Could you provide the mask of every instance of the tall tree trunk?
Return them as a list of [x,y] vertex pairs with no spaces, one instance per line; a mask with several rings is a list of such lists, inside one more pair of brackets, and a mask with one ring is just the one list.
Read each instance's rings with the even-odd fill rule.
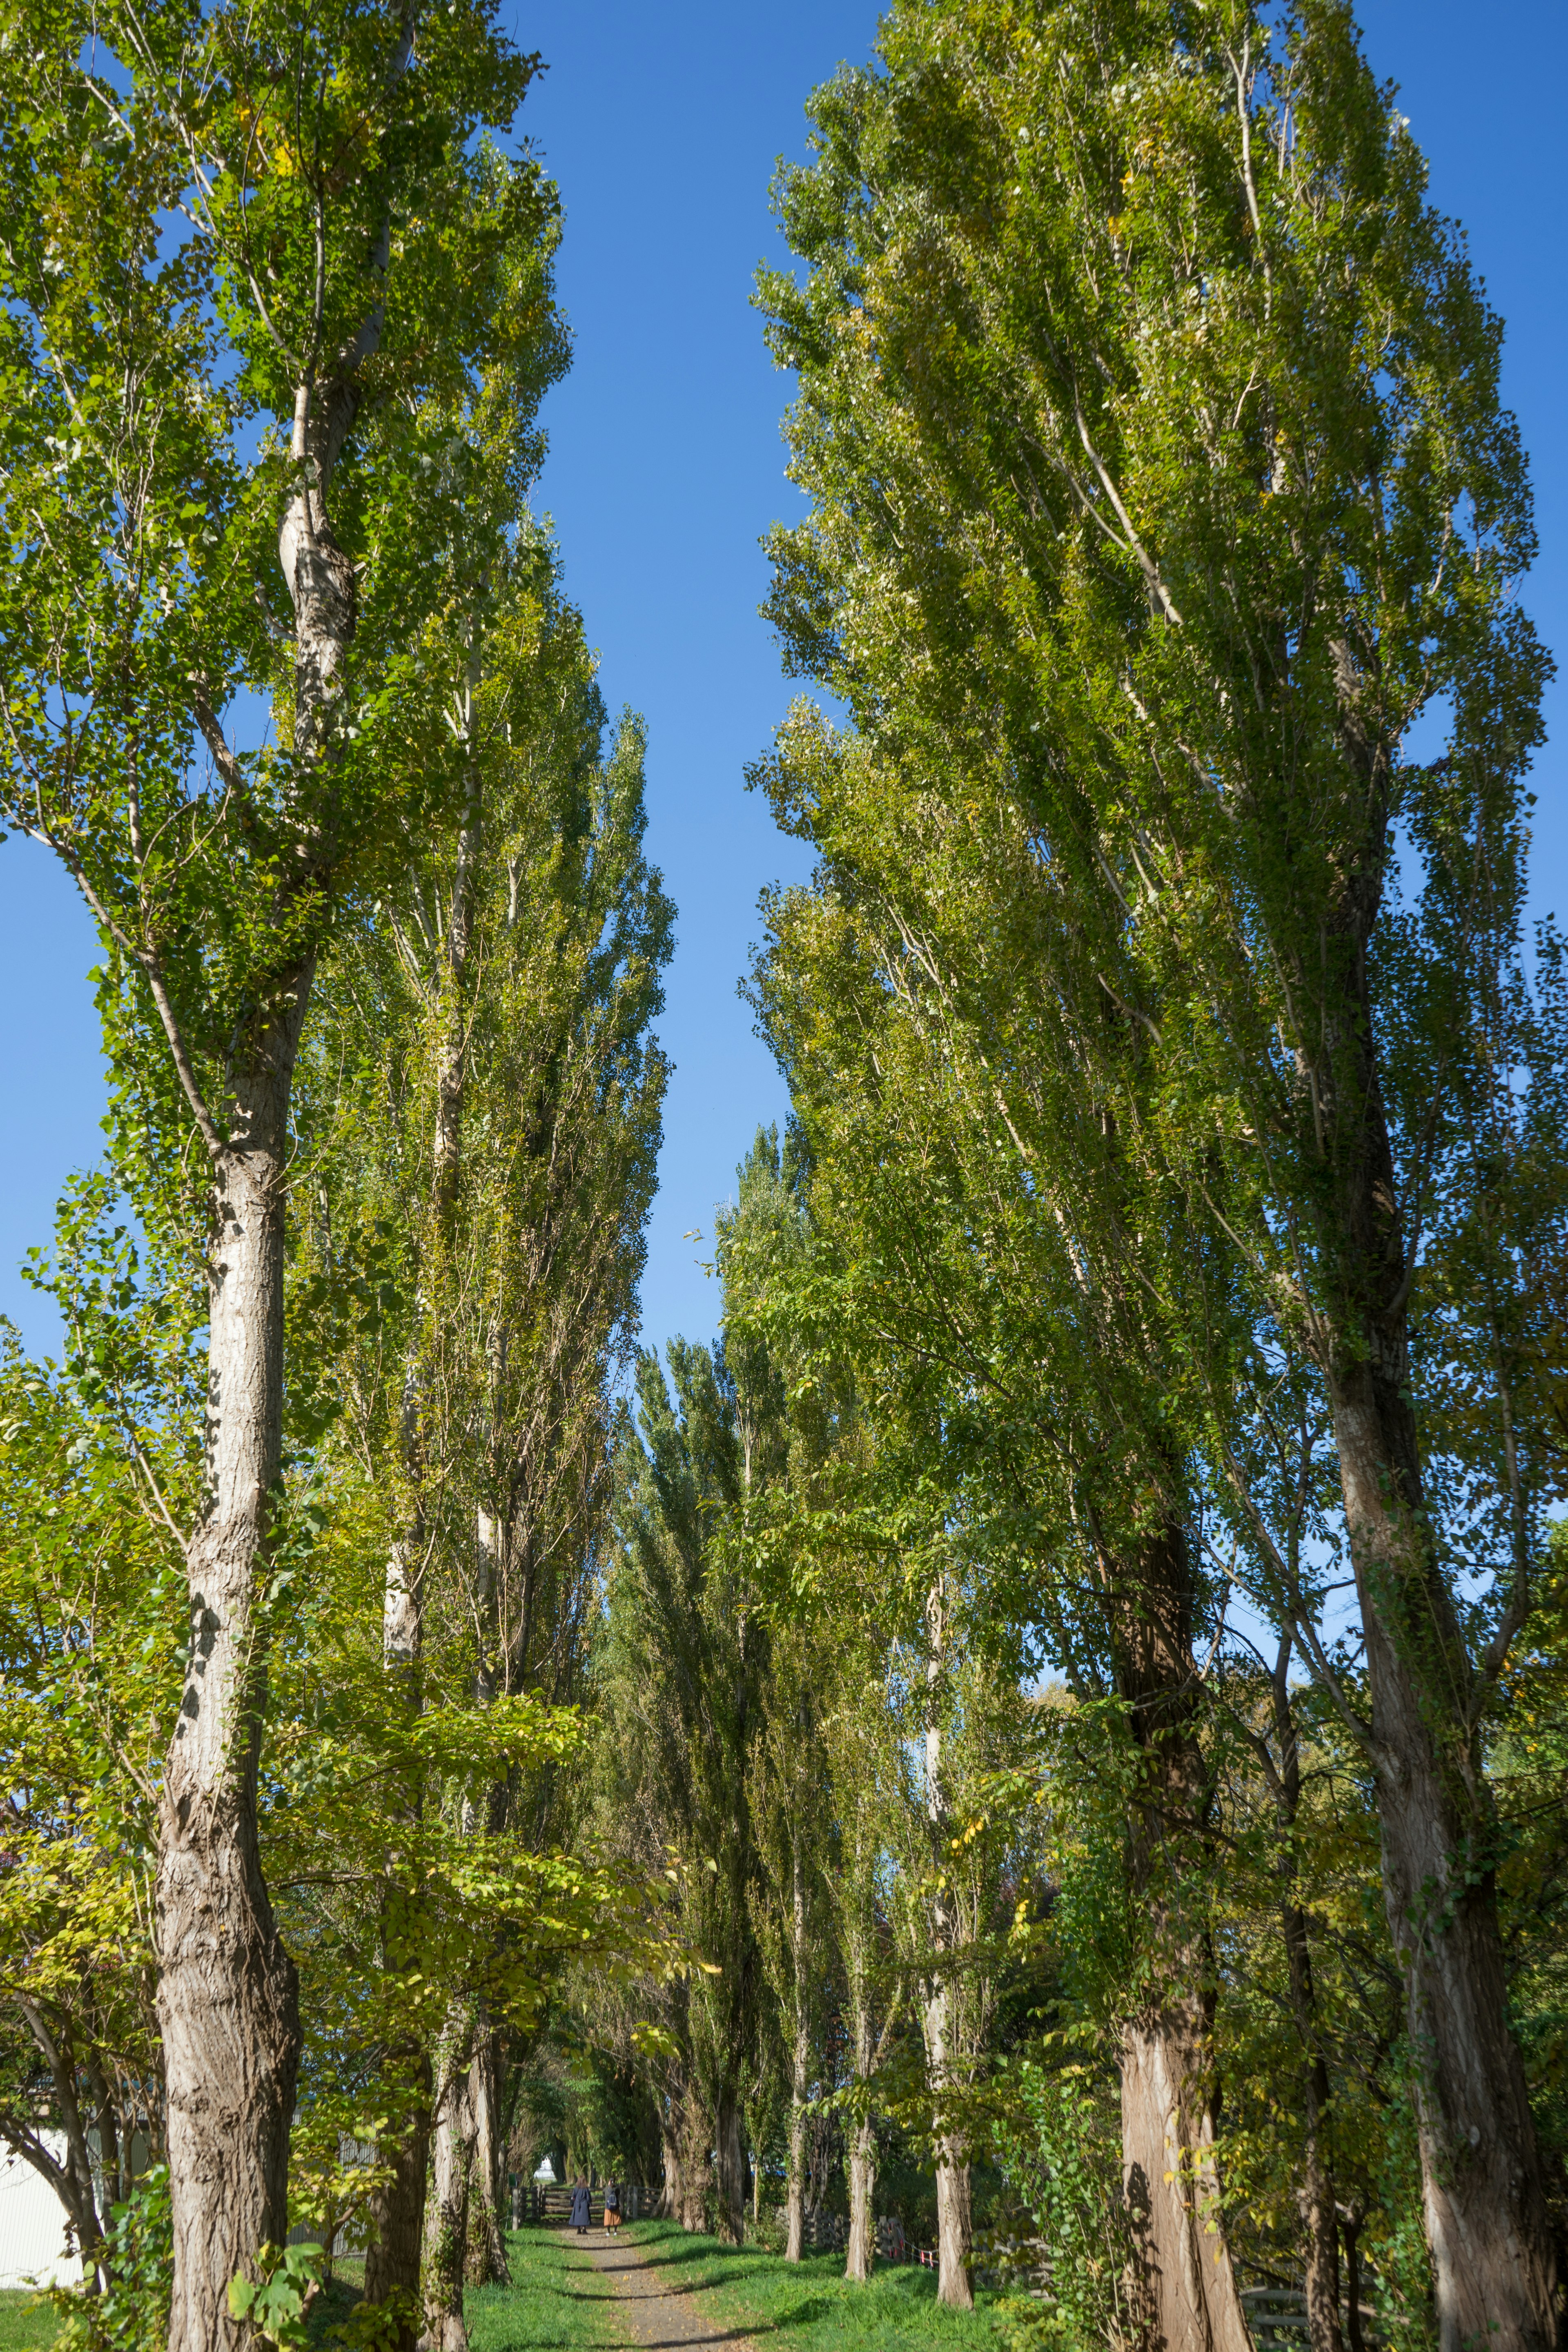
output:
[[791,2092],[786,2191],[786,2261],[797,2264],[802,2258],[804,2242],[804,2189],[805,2106],[808,2088],[809,2035],[804,1982],[805,1927],[803,1877],[798,1823],[792,1837],[792,1885],[791,1949],[794,2005]]
[[875,2261],[874,2193],[876,2174],[875,2129],[869,2116],[856,2118],[851,2126],[848,2152],[849,2185],[849,2216],[845,2275],[847,2279],[862,2284],[870,2279]]
[[788,2135],[786,2191],[786,2234],[785,2261],[797,2264],[802,2258],[804,2244],[805,2120],[803,2105],[792,2099]]
[[658,2109],[661,2164],[661,2184],[656,2211],[662,2218],[678,2221],[683,2219],[684,2197],[682,2172],[682,2137],[679,2098],[672,2094],[667,2105],[661,2101]]
[[1288,1679],[1293,1643],[1289,1631],[1280,1640],[1272,1682],[1275,1734],[1279,1755],[1276,1787],[1281,1892],[1281,1931],[1287,1959],[1292,2011],[1301,2052],[1300,2090],[1303,2144],[1298,2202],[1301,2219],[1310,2352],[1342,2352],[1337,2212],[1326,2127],[1330,2086],[1316,2004],[1306,1916],[1295,1900],[1299,1873],[1294,1837],[1301,1794],[1300,1756]]
[[933,1892],[927,1908],[932,1958],[923,1991],[921,2019],[929,2079],[934,2103],[939,2270],[938,2302],[946,2306],[970,2310],[974,2303],[968,2262],[972,2250],[972,2207],[967,2146],[963,2136],[945,2117],[948,2095],[961,2077],[953,2034],[955,1990],[952,1970],[958,1927],[947,1885],[946,1853],[949,1830],[942,1754],[942,1696],[947,1667],[945,1592],[940,1580],[928,1598],[928,1706],[925,1743],[927,1820],[931,1836]]
[[[1490,2352],[1552,2352],[1558,2342],[1557,2268],[1541,2161],[1519,2051],[1509,2023],[1495,1882],[1496,1841],[1490,1801],[1473,1732],[1458,1721],[1449,1693],[1468,1696],[1469,1671],[1442,1578],[1426,1561],[1408,1389],[1382,1367],[1347,1364],[1334,1385],[1335,1430],[1365,1637],[1386,1914],[1405,1981],[1406,2035],[1416,2062],[1416,2106],[1426,2231],[1433,2266],[1441,2352],[1484,2341]],[[1441,1643],[1440,1670],[1458,1682],[1412,1670],[1413,1656]]]
[[470,2100],[471,2054],[468,2021],[454,2017],[443,2040],[440,2085],[431,2139],[431,2176],[426,2215],[424,2267],[425,2331],[431,2352],[468,2352],[463,2308],[471,2178],[476,2132]]
[[190,1643],[184,1689],[161,1790],[155,1914],[174,2244],[170,2352],[206,2352],[227,2339],[227,2287],[264,2243],[286,2239],[288,2154],[300,2052],[297,1975],[277,1931],[258,1850],[257,1790],[266,1674],[255,1612],[268,1509],[280,1468],[284,1214],[289,1087],[313,964],[310,957],[279,976],[267,1013],[251,1016],[235,1083],[231,1140],[215,1156],[215,1229],[210,1251],[206,1499],[187,1551]]
[[510,2284],[510,2271],[500,2215],[504,2210],[504,2147],[500,2111],[503,2054],[499,2031],[482,2020],[476,2032],[468,2098],[475,2138],[469,2169],[470,2189],[465,2276],[469,2285]]
[[700,2234],[707,2226],[706,2192],[709,2172],[710,2133],[712,2120],[695,2090],[688,2086],[683,2094],[679,2117],[679,2209],[678,2217],[684,2231]]
[[364,2301],[387,2311],[394,2320],[393,2352],[413,2352],[421,2329],[419,2295],[430,2141],[431,2069],[427,2053],[416,2044],[398,2055],[405,2060],[413,2078],[415,2110],[390,2155],[394,2179],[377,2196],[373,2206],[374,2234],[364,2252]]
[[[392,2179],[372,2200],[372,2230],[365,2254],[364,2301],[390,2314],[394,2323],[392,2352],[414,2352],[420,2330],[419,2294],[429,2147],[432,2077],[428,2049],[418,2035],[396,2039],[386,2052],[387,2072],[411,2088],[412,2105],[391,2147],[379,2151],[392,2168]],[[411,1717],[420,1710],[425,1531],[420,1495],[422,1464],[418,1438],[416,1375],[410,1373],[402,1414],[405,1466],[416,1500],[403,1535],[390,1549],[384,1593],[384,1667],[395,1696]],[[382,1906],[381,1943],[383,1967],[394,1980],[419,1967],[421,1903],[405,1889],[389,1886]],[[423,1794],[416,1785],[408,1790],[405,1807],[410,1825],[418,1823]]]
[[[1376,1057],[1365,954],[1385,856],[1381,827],[1348,899],[1347,985],[1329,1024],[1336,1051],[1314,1076],[1334,1179],[1320,1238],[1333,1287],[1328,1383],[1349,1538],[1364,1634],[1386,1912],[1405,1988],[1406,2036],[1417,2065],[1416,2103],[1426,2231],[1433,2266],[1441,2352],[1484,2341],[1491,2352],[1552,2352],[1559,2340],[1557,2256],[1521,2057],[1509,2021],[1495,1886],[1496,1827],[1477,1722],[1475,1675],[1427,1520],[1410,1374],[1406,1303],[1411,1282]],[[1343,731],[1351,761],[1373,783],[1373,757],[1348,709]]]
[[740,2103],[736,2092],[728,2084],[721,2091],[715,2117],[717,2234],[730,2244],[742,2245],[744,2235],[745,2168]]
[[[287,2163],[300,2054],[297,1974],[279,1938],[258,1858],[257,1794],[266,1664],[254,1603],[281,1444],[284,1222],[291,1083],[316,964],[313,940],[270,973],[240,1022],[231,1058],[226,1139],[209,1111],[201,1119],[213,1169],[205,1501],[187,1551],[191,1654],[161,1795],[155,1916],[174,2246],[169,2352],[205,2352],[227,2340],[227,2286],[265,2242],[287,2238]],[[326,507],[334,467],[359,410],[361,369],[378,352],[386,311],[375,299],[331,373],[297,387],[291,453],[294,471],[279,530],[279,555],[294,614],[295,856],[279,884],[283,917],[299,893],[323,889],[340,845],[333,784],[336,725],[356,615],[355,569],[334,539]],[[407,7],[390,80],[401,79],[413,53],[413,14]],[[383,280],[390,259],[391,221],[384,219],[374,257]]]
[[1251,2352],[1224,2227],[1212,2095],[1213,1968],[1202,1921],[1190,1918],[1182,1893],[1184,1851],[1205,1854],[1209,1778],[1195,1728],[1198,1683],[1192,1653],[1192,1574],[1185,1531],[1173,1519],[1110,1570],[1119,1695],[1130,1703],[1130,1728],[1141,1754],[1129,1840],[1134,1906],[1149,1943],[1151,1997],[1123,2026],[1120,2061],[1125,2191],[1139,2247],[1141,2275],[1133,2289],[1152,2341],[1169,2352]]

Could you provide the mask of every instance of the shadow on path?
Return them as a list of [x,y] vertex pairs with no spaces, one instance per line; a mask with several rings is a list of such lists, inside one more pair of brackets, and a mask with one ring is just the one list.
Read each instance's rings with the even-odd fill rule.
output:
[[641,2352],[677,2352],[677,2347],[731,2347],[737,2352],[752,2352],[751,2338],[743,2332],[709,2322],[699,2311],[691,2297],[681,2290],[662,2284],[657,2275],[658,2261],[649,2257],[653,2251],[629,2242],[583,2239],[563,2231],[564,2242],[584,2253],[612,2283],[632,2339]]

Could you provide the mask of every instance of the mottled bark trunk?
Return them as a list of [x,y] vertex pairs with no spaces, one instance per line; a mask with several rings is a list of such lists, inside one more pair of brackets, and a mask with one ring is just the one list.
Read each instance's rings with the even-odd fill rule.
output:
[[1344,1366],[1334,1386],[1335,1430],[1366,1643],[1386,1914],[1405,1979],[1406,2032],[1415,2061],[1426,2224],[1433,2267],[1441,2352],[1484,2341],[1491,2352],[1552,2352],[1558,2342],[1557,2268],[1541,2161],[1519,2051],[1510,2027],[1496,1899],[1493,1811],[1476,1741],[1460,1719],[1471,1676],[1441,1576],[1427,1560],[1408,1389],[1387,1370],[1368,1362]]
[[1190,1864],[1208,1862],[1209,1775],[1196,1733],[1197,1675],[1193,1658],[1193,1576],[1185,1533],[1173,1519],[1110,1569],[1119,1696],[1127,1701],[1139,1766],[1129,1837],[1134,1911],[1146,1941],[1150,1999],[1122,2027],[1121,2078],[1124,2185],[1140,2261],[1131,2296],[1152,2343],[1169,2352],[1251,2352],[1226,2235],[1215,2133],[1212,2084],[1213,1969],[1203,1919],[1191,1916],[1184,1886]]
[[1208,2088],[1210,2019],[1202,2000],[1172,2000],[1123,2027],[1121,2052],[1121,2107],[1126,2192],[1142,2263],[1133,2301],[1145,2317],[1151,2346],[1216,2352],[1251,2352],[1223,2229],[1212,2102]]
[[744,2236],[745,2167],[739,2099],[733,2090],[727,2087],[721,2093],[715,2119],[716,2227],[719,2237],[730,2244],[742,2245]]
[[847,2280],[864,2284],[871,2277],[875,2258],[874,2196],[876,2175],[876,2148],[874,2126],[868,2118],[852,2123],[848,2148],[849,2215],[845,2275]]
[[468,2352],[463,2308],[472,2168],[476,2134],[470,2097],[471,2074],[468,2029],[454,2022],[444,2040],[442,2080],[431,2137],[431,2171],[426,2214],[424,2262],[425,2334],[432,2352]]
[[237,1084],[231,1140],[215,1159],[215,1229],[210,1255],[206,1496],[187,1554],[191,1642],[185,1685],[162,1788],[156,1900],[159,2019],[164,2055],[174,2250],[170,2352],[206,2352],[228,2340],[227,2288],[264,2242],[287,2237],[287,2158],[300,2050],[296,1971],[279,1937],[262,1874],[258,1841],[257,1783],[265,1692],[263,1654],[255,1616],[268,1504],[280,1468],[284,1201],[289,1091],[311,973],[309,959],[279,980],[268,1017],[255,1016],[246,1039],[248,1059]]
[[974,2305],[970,2263],[973,2243],[971,2178],[965,2144],[959,2134],[944,2134],[937,2141],[936,2186],[939,2265],[938,2303],[965,2311]]
[[683,2229],[694,2234],[707,2229],[706,2195],[710,2168],[710,2148],[712,2120],[700,2098],[689,2090],[683,2097],[679,2121],[680,2140],[679,2168],[679,2206],[678,2217]]
[[419,2295],[429,2153],[431,2076],[428,2057],[422,2051],[408,2053],[417,2105],[390,2155],[393,2181],[376,2196],[373,2209],[374,2236],[366,2247],[364,2265],[364,2301],[388,2311],[394,2322],[393,2352],[412,2352],[420,2333]]
[[510,2273],[501,2219],[504,2210],[504,2148],[501,2126],[502,2051],[500,2034],[492,2026],[483,2025],[477,2032],[471,2064],[468,2102],[475,2141],[469,2168],[470,2189],[465,2276],[470,2285],[510,2284]]
[[928,1597],[928,1708],[925,1738],[926,1797],[935,1892],[929,1904],[927,1927],[932,1950],[921,2010],[929,2082],[934,2105],[939,2270],[938,2302],[952,2308],[971,2309],[974,2302],[969,2263],[972,2248],[972,2216],[968,2152],[964,2137],[946,2117],[950,2094],[962,2079],[963,2068],[955,2063],[953,1960],[957,1943],[957,1924],[948,1893],[944,1856],[950,1831],[942,1756],[942,1696],[947,1667],[945,1596],[940,1582]]
[[661,2185],[655,2210],[658,2217],[678,2221],[682,2218],[684,2207],[679,2115],[678,2104],[672,2101],[668,2111],[661,2105],[658,2116],[661,2164]]
[[804,2244],[805,2120],[802,2105],[793,2102],[788,2136],[786,2183],[786,2234],[785,2261],[797,2264],[802,2258]]
[[794,1998],[791,2095],[787,2160],[785,2261],[797,2264],[803,2257],[804,2237],[805,2106],[809,2079],[809,2030],[805,1996],[805,1894],[799,1837],[795,1835],[792,1858],[791,1966]]

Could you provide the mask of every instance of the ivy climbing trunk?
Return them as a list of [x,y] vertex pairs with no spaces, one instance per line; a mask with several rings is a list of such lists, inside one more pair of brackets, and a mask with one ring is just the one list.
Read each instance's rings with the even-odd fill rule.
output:
[[476,2134],[470,2097],[472,2039],[470,2021],[455,2013],[443,2038],[437,2063],[437,2097],[431,2137],[431,2166],[426,2220],[423,2274],[426,2338],[432,2352],[468,2352],[463,2305],[472,2168]]
[[503,2051],[500,2031],[482,2018],[476,2030],[468,2096],[473,2130],[465,2275],[468,2285],[508,2284],[510,2278],[502,2221],[505,2210],[504,2147],[501,2109]]

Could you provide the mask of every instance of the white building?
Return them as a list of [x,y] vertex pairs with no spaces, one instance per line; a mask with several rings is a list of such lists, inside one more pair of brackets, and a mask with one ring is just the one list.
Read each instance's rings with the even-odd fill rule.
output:
[[[81,2279],[82,2267],[79,2254],[66,2252],[66,2217],[64,2208],[44,2178],[21,2158],[0,2149],[0,2287],[13,2288],[33,2284],[75,2284]],[[50,2155],[64,2162],[64,2140],[45,2135],[45,2144]]]

